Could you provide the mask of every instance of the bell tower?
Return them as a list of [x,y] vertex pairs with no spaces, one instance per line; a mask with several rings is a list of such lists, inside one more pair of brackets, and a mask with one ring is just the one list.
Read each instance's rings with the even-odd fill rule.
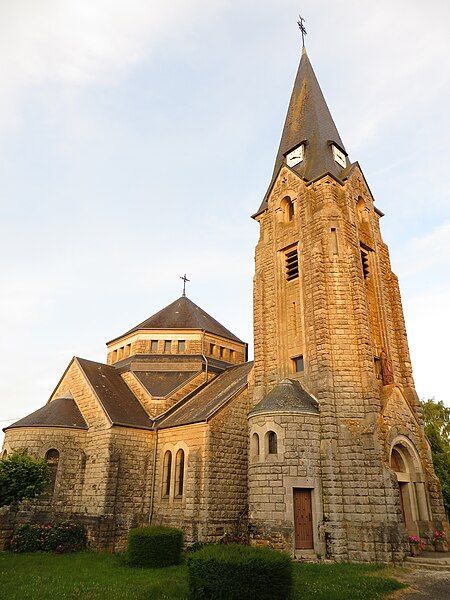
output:
[[[351,162],[325,100],[307,54],[303,48],[270,184],[254,219],[259,223],[260,235],[255,254],[254,299],[255,364],[254,369],[254,427],[264,428],[262,411],[281,437],[292,441],[290,451],[276,459],[298,475],[283,482],[285,510],[279,520],[292,525],[292,537],[284,536],[287,550],[294,550],[297,537],[292,497],[302,488],[312,489],[315,525],[321,533],[314,542],[315,552],[326,547],[327,554],[341,560],[388,560],[401,551],[407,534],[420,533],[433,526],[443,526],[445,518],[439,485],[433,469],[429,447],[424,434],[420,406],[414,385],[397,276],[391,270],[388,248],[381,237],[380,222],[383,213],[377,208],[359,163]],[[299,414],[298,406],[273,401],[288,380],[292,382],[297,395],[307,393],[318,406],[318,414],[289,427],[280,415]],[[250,490],[250,517],[260,538],[268,535]],[[392,454],[401,445],[409,459],[393,464]],[[306,460],[304,444],[314,444],[315,454]],[[268,394],[278,413],[270,415]],[[270,536],[278,529],[276,523],[270,523]],[[407,460],[413,465],[407,475]],[[304,438],[304,428],[312,434]],[[253,480],[250,466],[250,487]]]

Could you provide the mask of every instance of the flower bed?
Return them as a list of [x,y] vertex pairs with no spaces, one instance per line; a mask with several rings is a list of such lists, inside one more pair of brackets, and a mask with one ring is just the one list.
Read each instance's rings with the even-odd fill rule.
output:
[[86,531],[82,525],[71,520],[67,520],[54,524],[49,523],[44,525],[36,524],[27,524],[22,526],[13,537],[11,541],[11,550],[14,552],[33,552],[42,551],[59,553],[74,552],[85,549],[87,540]]

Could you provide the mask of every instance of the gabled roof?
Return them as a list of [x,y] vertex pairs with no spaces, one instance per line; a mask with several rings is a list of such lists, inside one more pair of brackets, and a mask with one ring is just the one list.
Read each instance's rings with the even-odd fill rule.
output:
[[138,330],[155,329],[189,329],[204,330],[212,334],[220,336],[241,343],[245,343],[184,295],[178,299],[144,321],[125,333],[108,343],[112,342]]
[[165,397],[172,393],[174,390],[182,385],[199,372],[191,371],[133,371],[136,377],[153,397]]
[[113,425],[119,425],[147,429],[152,429],[153,422],[137,399],[133,394],[119,374],[114,368],[108,365],[87,360],[86,359],[76,358],[79,365],[91,385],[101,404],[107,416]]
[[88,429],[88,426],[72,396],[68,395],[69,396],[56,398],[52,400],[43,407],[5,428],[4,431],[11,428],[30,427],[59,427],[77,429]]
[[253,365],[252,361],[228,369],[214,379],[191,398],[164,418],[157,424],[157,428],[160,429],[203,422],[207,421],[221,408],[238,393],[246,387],[248,375]]
[[267,208],[267,201],[274,183],[285,160],[285,154],[300,144],[305,143],[304,160],[292,168],[299,176],[308,181],[314,180],[328,172],[339,178],[344,169],[334,159],[330,145],[332,141],[346,154],[344,146],[330,112],[304,47],[302,54],[290,101],[272,176],[271,182],[262,203],[255,216]]
[[319,413],[319,406],[317,401],[303,386],[298,380],[288,379],[284,379],[279,383],[257,404],[253,408],[249,413],[249,417],[262,413],[286,412],[303,413]]

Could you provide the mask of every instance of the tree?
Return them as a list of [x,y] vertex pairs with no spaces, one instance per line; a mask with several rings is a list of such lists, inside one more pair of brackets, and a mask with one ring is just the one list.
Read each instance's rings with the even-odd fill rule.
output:
[[425,428],[425,433],[431,446],[432,456],[434,467],[441,484],[445,509],[448,515],[450,512],[450,408],[445,406],[442,401],[437,402],[433,399],[421,401],[423,412]]
[[0,460],[0,506],[13,504],[23,500],[33,498],[43,492],[50,481],[50,476],[48,467],[44,459],[37,459],[23,452],[14,452]]

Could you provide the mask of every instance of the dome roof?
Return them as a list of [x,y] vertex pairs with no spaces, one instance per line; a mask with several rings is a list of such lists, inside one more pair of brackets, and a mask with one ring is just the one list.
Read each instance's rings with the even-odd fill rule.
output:
[[306,390],[298,380],[290,379],[284,379],[279,383],[249,412],[249,416],[254,416],[261,413],[290,412],[299,413],[308,413],[319,414],[319,405],[316,399],[310,394]]

